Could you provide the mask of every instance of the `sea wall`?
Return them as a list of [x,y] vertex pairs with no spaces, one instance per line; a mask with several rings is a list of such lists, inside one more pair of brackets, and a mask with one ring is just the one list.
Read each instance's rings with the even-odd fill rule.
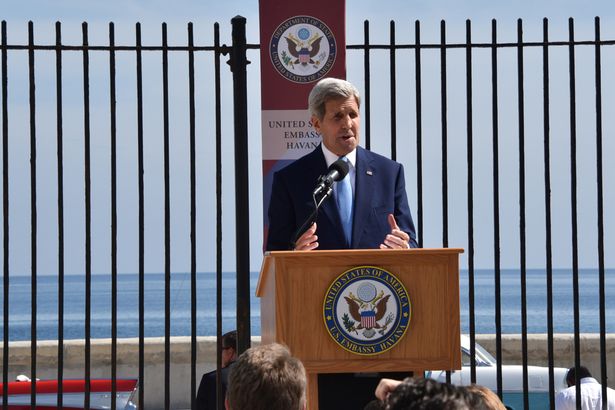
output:
[[[171,342],[170,389],[172,409],[190,408],[190,366],[191,348],[190,337],[172,337]],[[143,386],[145,390],[146,408],[152,410],[164,408],[164,338],[146,338],[145,343],[145,380]],[[138,378],[138,339],[118,339],[117,348],[117,378]],[[107,378],[111,376],[111,339],[96,339],[91,341],[91,378]],[[57,379],[58,347],[56,341],[40,341],[37,345],[37,379]],[[64,358],[64,378],[84,378],[84,348],[85,344],[83,340],[65,341],[63,352]],[[11,342],[9,349],[9,381],[19,374],[31,375],[30,342]],[[598,334],[582,334],[580,343],[582,364],[588,367],[596,377],[600,378],[600,340]],[[197,337],[197,386],[202,374],[215,368],[215,356],[216,346],[214,337]],[[554,339],[554,364],[559,367],[570,367],[574,362],[574,336],[567,334],[555,334]],[[547,335],[533,335],[528,335],[528,364],[533,365],[547,365]],[[521,335],[502,335],[502,355],[504,364],[521,364]],[[615,388],[615,334],[610,334],[606,339],[609,386]],[[477,335],[476,341],[495,356],[495,335]],[[260,337],[253,337],[253,344],[260,344]],[[0,357],[4,354],[0,348]]]

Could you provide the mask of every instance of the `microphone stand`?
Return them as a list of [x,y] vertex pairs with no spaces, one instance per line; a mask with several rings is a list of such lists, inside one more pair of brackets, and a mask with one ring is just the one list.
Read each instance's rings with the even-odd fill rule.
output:
[[294,249],[296,245],[296,242],[301,235],[315,222],[317,217],[319,208],[323,203],[331,194],[333,190],[331,186],[327,185],[325,191],[321,191],[321,196],[317,200],[317,194],[313,194],[313,199],[315,207],[314,210],[303,224],[295,233],[291,242],[291,249]]

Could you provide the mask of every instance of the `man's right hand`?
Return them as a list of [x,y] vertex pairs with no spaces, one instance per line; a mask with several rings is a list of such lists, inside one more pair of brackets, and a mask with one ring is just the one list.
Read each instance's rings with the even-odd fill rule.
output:
[[297,239],[294,250],[311,250],[316,249],[319,245],[317,241],[318,237],[317,238],[316,232],[317,226],[315,222]]

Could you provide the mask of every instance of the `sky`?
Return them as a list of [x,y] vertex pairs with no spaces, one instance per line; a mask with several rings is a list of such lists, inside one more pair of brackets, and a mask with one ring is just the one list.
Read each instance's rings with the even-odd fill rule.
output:
[[[472,19],[473,41],[490,42],[491,18],[498,21],[498,40],[516,42],[517,18],[523,19],[525,39],[542,40],[542,17],[549,18],[551,39],[567,40],[568,17],[574,17],[576,38],[593,39],[594,16],[601,16],[603,39],[615,39],[614,7],[610,1],[463,1],[447,0],[401,1],[346,0],[347,44],[357,44],[363,40],[363,21],[369,18],[372,43],[388,43],[390,20],[396,21],[398,42],[414,42],[414,20],[421,20],[422,42],[439,43],[440,21],[446,20],[448,41],[464,42],[466,19]],[[222,43],[230,43],[230,19],[238,14],[247,18],[247,42],[258,43],[258,1],[148,1],[4,0],[0,19],[7,21],[9,43],[26,44],[28,20],[34,22],[36,42],[52,44],[55,21],[61,21],[64,44],[81,44],[81,22],[88,21],[90,44],[108,44],[108,22],[115,23],[116,44],[134,45],[134,23],[142,23],[144,44],[160,44],[160,23],[168,23],[170,44],[186,45],[186,23],[194,22],[196,44],[211,44],[213,22],[220,22]],[[11,173],[11,273],[25,275],[30,273],[29,228],[29,173],[27,55],[10,53],[9,62]],[[39,181],[39,272],[44,275],[57,271],[57,227],[55,217],[55,77],[52,54],[37,53],[37,101]],[[67,216],[66,233],[66,273],[83,273],[83,195],[81,54],[66,55],[64,63],[65,158],[65,164]],[[119,171],[131,176],[119,180],[119,272],[137,272],[136,194],[134,128],[134,56],[118,55],[118,101]],[[93,209],[93,272],[102,273],[110,271],[108,181],[108,56],[92,53]],[[588,49],[578,51],[578,98],[580,266],[596,267],[595,157],[593,95],[593,53]],[[554,237],[554,267],[571,266],[568,149],[567,50],[552,51],[552,105]],[[502,267],[517,267],[519,262],[516,151],[516,78],[514,49],[501,52],[501,166]],[[542,200],[542,82],[539,50],[526,51],[526,132],[528,139],[528,266],[538,268],[544,267],[544,214]],[[493,267],[491,208],[490,83],[489,55],[476,51],[474,72],[475,90],[476,185],[475,192],[477,268]],[[187,110],[185,60],[182,56],[170,60],[172,111],[173,211],[172,271],[189,271],[189,228],[187,216],[186,114]],[[449,122],[452,158],[450,162],[450,246],[467,248],[465,197],[465,82],[463,53],[449,52]],[[425,164],[425,246],[441,247],[439,123],[439,62],[437,53],[424,52]],[[262,197],[259,179],[261,174],[259,57],[257,51],[251,51],[248,78],[250,105],[250,208],[251,270],[259,270],[262,257]],[[203,160],[199,165],[200,190],[198,223],[203,234],[198,244],[198,271],[215,270],[213,162]],[[162,188],[153,181],[146,188],[146,197],[153,205],[146,210],[146,272],[163,272]],[[234,215],[232,175],[232,131],[230,125],[224,128],[224,205],[223,270],[234,270]],[[159,138],[161,121],[159,56],[145,56],[146,70],[146,138]],[[202,87],[196,103],[204,112],[197,124],[197,133],[211,133],[211,63],[204,57],[197,61],[197,87]],[[414,164],[416,157],[410,140],[400,143],[400,161],[405,165],[411,208],[416,209]],[[399,97],[399,131],[410,134],[414,128],[414,94]],[[146,145],[146,176],[160,182],[161,141]],[[397,70],[401,87],[413,87],[414,70],[412,56],[399,54]],[[362,88],[361,54],[348,54],[348,79]],[[373,99],[387,101],[388,77],[373,76]],[[389,132],[387,102],[372,113],[379,128],[371,132]],[[615,83],[604,76],[604,112],[613,112]],[[613,121],[604,115],[605,150],[615,149]],[[606,246],[615,246],[615,216],[606,213]],[[604,47],[603,73],[613,72],[615,60],[612,49]],[[387,56],[374,53],[373,66],[387,74]],[[605,189],[605,209],[615,209],[615,191]],[[203,159],[211,155],[212,145],[204,141],[196,149]],[[374,142],[374,149],[387,156],[387,134],[382,143]],[[605,164],[606,181],[615,179],[613,164]],[[222,112],[225,125],[233,122],[230,111]],[[607,256],[607,266],[615,266],[615,256]],[[223,97],[223,106],[231,106],[228,92]],[[230,73],[223,70],[223,80],[230,81]]]

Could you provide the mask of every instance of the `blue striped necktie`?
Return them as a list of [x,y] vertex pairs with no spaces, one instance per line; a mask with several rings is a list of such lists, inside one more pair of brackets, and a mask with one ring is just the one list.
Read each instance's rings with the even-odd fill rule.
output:
[[[348,245],[351,246],[352,227],[353,217],[352,213],[353,209],[353,200],[350,172],[341,180],[337,182],[337,204],[343,229]],[[341,157],[345,162],[349,162],[346,157]]]

